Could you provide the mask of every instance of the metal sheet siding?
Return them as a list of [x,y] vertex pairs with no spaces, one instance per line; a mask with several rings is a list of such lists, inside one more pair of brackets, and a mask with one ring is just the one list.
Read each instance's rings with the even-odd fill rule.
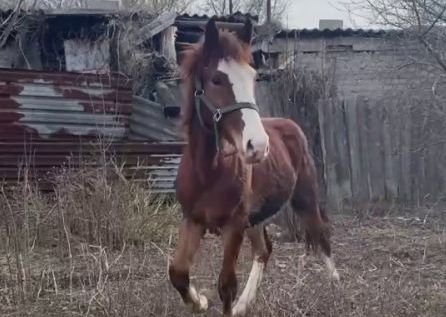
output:
[[19,140],[25,138],[42,139],[78,137],[107,137],[117,141],[126,137],[132,105],[132,95],[130,83],[121,78],[70,73],[51,73],[0,69],[0,133],[0,140]]
[[96,167],[102,167],[101,161],[104,152],[107,158],[112,158],[117,165],[123,168],[122,172],[125,177],[134,181],[142,183],[152,188],[154,192],[174,193],[174,183],[177,173],[179,162],[181,157],[182,143],[119,142],[103,145],[99,145],[92,142],[85,143],[58,141],[41,141],[32,143],[16,142],[0,142],[0,182],[15,183],[21,180],[26,176],[29,180],[38,182],[40,187],[45,190],[51,190],[53,186],[52,175],[62,168],[76,169],[81,166]]
[[138,140],[174,141],[180,140],[179,129],[174,121],[165,117],[162,105],[159,104],[140,97],[134,97],[133,110],[130,120],[130,138]]
[[[91,166],[101,166],[98,162],[104,153],[122,166],[124,175],[128,178],[146,184],[158,192],[170,193],[174,191],[174,184],[181,153],[182,143],[158,143],[153,141],[178,139],[163,116],[162,106],[132,96],[131,81],[121,76],[111,76],[73,73],[57,73],[4,69],[0,69],[0,182],[14,183],[23,179],[25,173],[28,178],[38,182],[43,189],[52,189],[51,174],[63,167],[76,168],[87,163]],[[129,139],[131,121],[135,123],[136,130],[140,127],[138,142]]]

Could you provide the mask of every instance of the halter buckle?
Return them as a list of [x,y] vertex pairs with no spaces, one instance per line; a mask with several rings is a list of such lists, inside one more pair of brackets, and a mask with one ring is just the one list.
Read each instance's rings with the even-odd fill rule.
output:
[[221,119],[223,115],[221,109],[219,108],[218,107],[213,115],[213,118],[214,122],[218,123]]
[[196,97],[200,96],[204,94],[204,90],[202,89],[197,89],[196,91],[195,89],[194,96]]

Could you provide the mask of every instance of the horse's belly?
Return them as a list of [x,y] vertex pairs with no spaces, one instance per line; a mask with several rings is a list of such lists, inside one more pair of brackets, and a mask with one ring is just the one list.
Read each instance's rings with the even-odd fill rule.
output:
[[251,226],[254,226],[263,222],[277,214],[286,204],[289,201],[294,189],[296,182],[295,172],[291,169],[275,170],[269,170],[260,166],[254,170],[253,177],[253,194],[252,209],[249,216],[249,221]]

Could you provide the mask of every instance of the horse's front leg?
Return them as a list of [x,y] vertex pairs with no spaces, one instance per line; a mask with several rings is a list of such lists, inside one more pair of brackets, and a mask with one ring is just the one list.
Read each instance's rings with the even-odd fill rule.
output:
[[200,313],[206,311],[208,307],[208,302],[206,297],[198,293],[194,286],[190,285],[189,274],[190,268],[193,262],[193,258],[199,247],[200,243],[205,231],[203,226],[185,218],[180,226],[178,244],[173,261],[169,267],[169,274],[171,282],[180,294],[185,304],[195,313]]
[[222,269],[219,276],[218,290],[220,298],[223,303],[223,314],[226,316],[232,316],[232,303],[236,300],[237,290],[236,265],[241,246],[243,240],[244,230],[243,226],[237,226],[227,225],[223,230],[224,256]]
[[253,256],[253,264],[245,287],[241,295],[233,309],[233,316],[245,316],[248,310],[255,300],[259,286],[260,286],[265,268],[272,251],[272,243],[267,235],[266,228],[262,225],[247,229],[247,234],[252,246]]

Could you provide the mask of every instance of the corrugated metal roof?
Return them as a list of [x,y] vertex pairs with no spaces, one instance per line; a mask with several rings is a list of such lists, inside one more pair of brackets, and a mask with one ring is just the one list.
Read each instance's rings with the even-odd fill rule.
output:
[[130,82],[125,78],[118,76],[104,76],[74,73],[55,73],[4,69],[0,69],[0,140],[20,140],[24,138],[43,139],[90,137],[103,136],[118,140],[126,137],[132,106],[132,94]]
[[386,34],[393,32],[399,32],[396,30],[368,29],[350,29],[352,28],[342,29],[339,28],[334,30],[326,29],[303,29],[283,30],[274,35],[275,38],[283,38],[306,37],[327,37],[350,36],[373,37],[380,37]]
[[[188,43],[197,43],[202,35],[207,21],[212,17],[207,15],[194,15],[184,14],[177,17],[175,24],[178,28],[176,33],[177,51],[183,51],[183,44]],[[217,25],[222,28],[234,29],[235,28],[241,27],[246,20],[248,18],[258,23],[258,16],[237,12],[232,15],[222,16],[216,16]]]
[[[256,15],[252,15],[249,13],[243,13],[239,11],[236,12],[230,15],[216,16],[216,20],[218,21],[225,22],[244,22],[246,18],[249,18],[254,21],[258,21],[260,16]],[[212,16],[204,14],[202,15],[195,14],[191,15],[186,13],[178,16],[176,21],[184,20],[188,20],[205,21],[209,20]]]

